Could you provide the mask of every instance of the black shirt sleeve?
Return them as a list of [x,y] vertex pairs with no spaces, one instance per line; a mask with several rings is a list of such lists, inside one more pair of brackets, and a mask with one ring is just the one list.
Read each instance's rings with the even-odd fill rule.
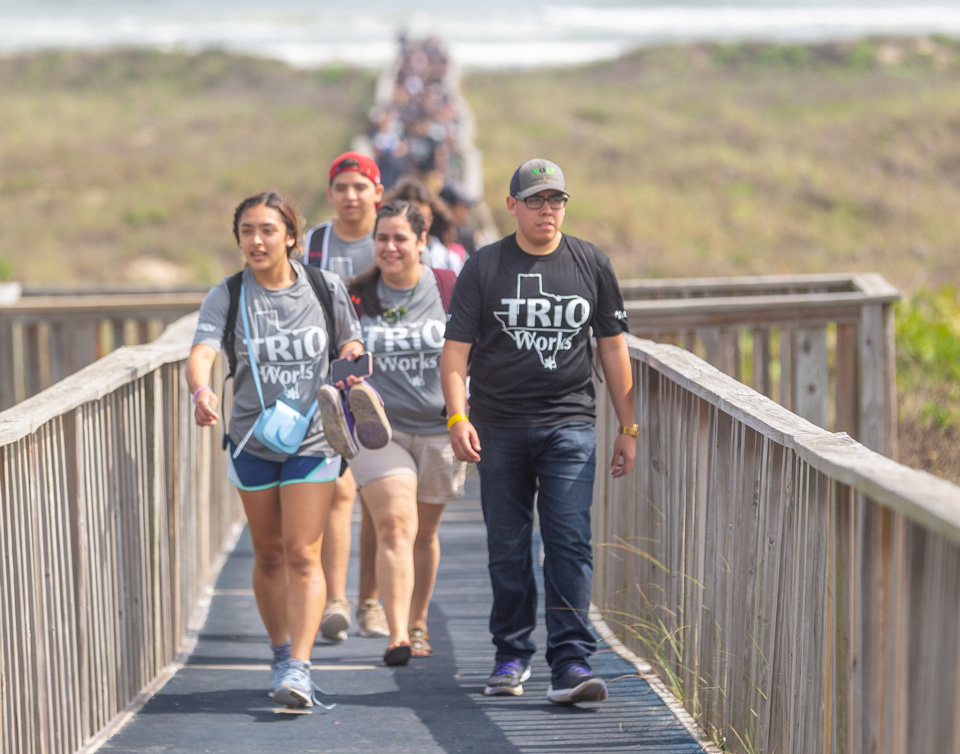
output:
[[595,314],[591,323],[595,337],[608,337],[615,336],[628,331],[629,327],[620,287],[614,271],[608,257],[602,252],[594,247],[597,258],[598,267],[597,276],[598,288]]

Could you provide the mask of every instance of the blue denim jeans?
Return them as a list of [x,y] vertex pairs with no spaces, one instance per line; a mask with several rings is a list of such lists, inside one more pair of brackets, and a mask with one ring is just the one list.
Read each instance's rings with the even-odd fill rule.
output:
[[498,660],[518,658],[528,662],[536,649],[532,636],[536,623],[537,597],[532,547],[535,499],[544,549],[543,575],[544,579],[547,639],[546,659],[555,678],[574,662],[589,667],[587,658],[597,650],[588,619],[593,571],[590,515],[596,466],[596,431],[592,424],[579,422],[543,427],[506,428],[475,424],[481,444],[479,470],[482,507],[487,530],[489,569],[494,596],[490,624]]

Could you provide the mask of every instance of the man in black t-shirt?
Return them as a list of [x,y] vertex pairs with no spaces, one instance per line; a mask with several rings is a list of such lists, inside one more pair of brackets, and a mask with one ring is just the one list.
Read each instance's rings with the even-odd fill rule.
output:
[[[470,256],[461,272],[451,302],[440,369],[452,446],[459,459],[478,463],[494,600],[490,621],[497,662],[483,692],[488,695],[520,695],[530,673],[537,600],[532,548],[535,501],[543,544],[547,639],[546,659],[552,671],[547,699],[558,704],[603,700],[608,696],[605,682],[592,674],[588,659],[597,649],[588,621],[592,581],[591,507],[596,464],[596,399],[591,371],[590,330],[595,336],[606,383],[620,425],[614,447],[610,473],[616,479],[630,472],[636,454],[632,372],[623,332],[627,327],[621,292],[608,258],[595,246],[560,232],[569,196],[561,169],[549,160],[531,159],[519,167],[512,178],[506,206],[516,221],[516,232]],[[470,417],[465,416],[468,356],[470,361]]]

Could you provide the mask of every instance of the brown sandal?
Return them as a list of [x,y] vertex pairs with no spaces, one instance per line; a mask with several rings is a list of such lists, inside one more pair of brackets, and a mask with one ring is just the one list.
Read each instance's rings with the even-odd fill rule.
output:
[[428,657],[432,655],[433,651],[429,641],[429,636],[422,628],[414,628],[409,630],[410,643],[411,647],[411,652],[413,657]]

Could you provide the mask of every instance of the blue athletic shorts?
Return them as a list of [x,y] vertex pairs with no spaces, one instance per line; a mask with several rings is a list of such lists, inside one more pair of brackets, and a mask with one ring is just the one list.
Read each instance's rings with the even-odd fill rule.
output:
[[327,457],[291,456],[282,462],[264,460],[243,451],[233,458],[235,445],[230,439],[228,452],[229,456],[228,480],[239,489],[246,491],[255,491],[277,486],[299,483],[318,483],[335,481],[340,473],[342,458],[338,455]]

